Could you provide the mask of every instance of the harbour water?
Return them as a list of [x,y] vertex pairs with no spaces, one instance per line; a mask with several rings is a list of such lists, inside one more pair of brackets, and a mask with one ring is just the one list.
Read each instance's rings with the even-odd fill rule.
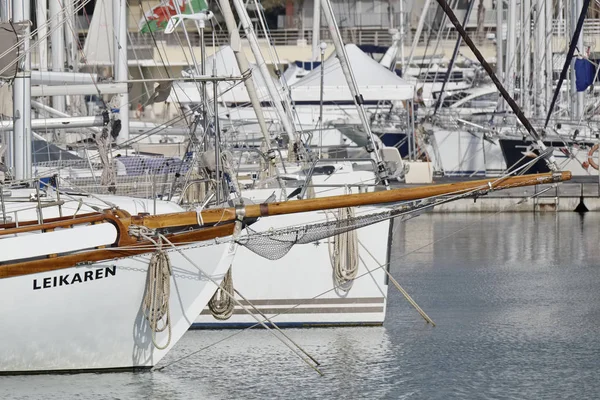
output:
[[[0,397],[23,399],[267,399],[272,398],[321,399],[520,399],[597,398],[600,387],[600,247],[600,216],[594,213],[582,217],[574,213],[504,213],[500,214],[434,214],[424,215],[399,225],[395,234],[391,272],[436,323],[436,327],[427,326],[394,287],[390,285],[387,319],[383,327],[351,328],[295,329],[285,332],[320,361],[324,377],[320,377],[305,365],[267,331],[190,331],[161,364],[165,365],[192,352],[205,349],[159,372],[25,376],[0,377]],[[229,335],[233,337],[216,344]]]

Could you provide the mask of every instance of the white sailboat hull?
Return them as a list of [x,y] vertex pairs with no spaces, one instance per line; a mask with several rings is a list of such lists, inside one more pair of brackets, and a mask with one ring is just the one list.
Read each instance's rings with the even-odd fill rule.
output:
[[[243,247],[239,247],[232,269],[234,286],[245,298],[280,327],[328,326],[333,325],[381,325],[385,320],[387,289],[387,278],[385,270],[380,266],[388,263],[390,222],[385,221],[357,230],[360,258],[357,276],[349,291],[334,290],[335,283],[330,252],[333,238],[310,244],[296,245],[280,260],[268,260]],[[209,309],[205,308],[195,321],[191,328],[238,328],[251,326],[258,323],[251,313],[263,320],[256,310],[247,305],[243,307],[236,305],[233,315],[227,320],[222,321],[213,317]],[[298,216],[279,216],[261,220],[251,226],[254,231],[265,231],[274,228],[298,224]],[[302,222],[322,221],[326,215],[322,212],[303,214]],[[371,257],[362,245],[376,258]],[[329,212],[330,221],[335,217]]]
[[[169,251],[172,267],[170,306],[172,333],[170,344],[163,350],[159,350],[152,344],[152,333],[141,308],[146,285],[149,255],[138,256],[96,263],[48,272],[0,279],[0,317],[4,323],[0,325],[0,373],[34,373],[45,372],[145,368],[154,367],[183,335],[214,293],[215,285],[176,251]],[[232,255],[228,244],[220,244],[200,247],[188,246],[180,248],[190,258],[203,261],[198,265],[219,284],[230,265]],[[168,335],[165,331],[156,334],[156,341],[161,346],[166,344]]]
[[460,130],[454,131],[436,129],[434,132],[434,137],[438,151],[436,152],[432,145],[428,145],[428,153],[431,157],[437,169],[444,171],[444,175],[449,176],[482,176],[499,174],[507,168],[499,145],[483,139],[480,133],[474,133]]
[[[381,325],[385,318],[387,291],[387,276],[386,271],[391,243],[390,220],[357,229],[359,262],[356,277],[348,291],[335,290],[336,284],[332,265],[333,238],[324,239],[314,243],[295,245],[281,259],[271,260],[261,257],[243,246],[239,247],[232,267],[233,285],[247,300],[279,326],[286,327],[337,325]],[[315,186],[316,197],[345,194],[345,185],[365,184],[365,190],[371,191],[375,176],[369,171],[354,171],[349,163],[338,163],[332,175],[314,175],[312,181]],[[263,232],[280,228],[334,220],[337,214],[336,210],[277,216],[261,219],[251,226],[252,231]],[[255,325],[257,321],[250,313],[257,315],[257,311],[248,306],[243,307],[236,305],[233,315],[228,320],[220,320],[213,317],[209,309],[205,308],[193,324],[192,328],[237,328]],[[258,189],[245,192],[244,196],[260,203],[274,191]],[[356,208],[357,216],[378,212],[377,208]],[[279,251],[274,248],[268,251]]]

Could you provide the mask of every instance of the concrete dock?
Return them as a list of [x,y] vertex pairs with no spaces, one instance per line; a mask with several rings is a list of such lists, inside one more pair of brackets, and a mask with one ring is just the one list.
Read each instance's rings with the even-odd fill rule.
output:
[[[460,213],[467,212],[471,213],[502,212],[556,212],[560,211],[577,212],[600,212],[600,185],[597,177],[589,177],[577,177],[570,181],[556,185],[548,184],[502,190],[494,192],[475,198],[461,199],[436,206],[431,212],[444,213]],[[458,180],[442,178],[444,179],[436,179],[435,183],[448,183],[457,182]],[[418,186],[400,184],[395,187],[405,187]]]

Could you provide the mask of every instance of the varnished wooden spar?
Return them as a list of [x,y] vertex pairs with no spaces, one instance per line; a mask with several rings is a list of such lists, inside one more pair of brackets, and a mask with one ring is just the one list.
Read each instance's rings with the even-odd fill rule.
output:
[[[130,245],[126,247],[90,250],[84,252],[43,259],[20,262],[10,264],[0,265],[0,279],[68,268],[84,263],[98,262],[103,261],[143,254],[152,253],[153,243],[145,240],[141,241],[130,239]],[[194,230],[172,235],[167,235],[168,240],[177,246],[213,239],[219,237],[230,236],[233,232],[234,224],[223,225]]]
[[[235,207],[202,211],[200,218],[195,211],[151,216],[145,215],[132,216],[120,210],[107,210],[101,214],[90,214],[77,218],[64,217],[45,224],[26,224],[22,227],[4,229],[0,231],[4,235],[34,231],[49,231],[55,228],[68,228],[72,226],[99,223],[111,223],[117,228],[118,237],[112,249],[99,248],[66,255],[53,255],[43,259],[0,264],[0,279],[17,276],[72,267],[78,264],[96,262],[152,252],[152,243],[129,235],[128,229],[132,225],[142,225],[152,229],[187,226],[214,225],[179,233],[167,234],[167,238],[173,243],[179,245],[232,235],[236,211]],[[366,205],[381,204],[415,200],[438,196],[463,194],[479,190],[500,189],[550,183],[569,180],[572,175],[568,172],[562,172],[466,182],[410,188],[368,193],[254,205],[244,207],[245,218],[251,218]]]
[[[438,196],[464,194],[475,190],[502,189],[552,183],[571,179],[571,172],[558,172],[494,179],[489,179],[455,183],[414,187],[375,192],[325,197],[312,199],[278,202],[245,206],[245,217],[253,218],[340,208],[391,203],[415,200]],[[143,225],[149,228],[158,228],[193,225],[197,224],[200,219],[195,211],[180,213],[138,217],[132,217],[131,224]],[[208,209],[201,212],[201,221],[205,224],[212,224],[235,220],[236,216],[235,208]]]

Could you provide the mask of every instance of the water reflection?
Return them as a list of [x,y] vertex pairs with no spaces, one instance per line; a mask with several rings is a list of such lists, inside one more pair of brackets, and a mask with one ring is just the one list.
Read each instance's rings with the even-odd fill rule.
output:
[[[574,214],[521,214],[446,215],[425,215],[396,226],[391,272],[439,326],[428,327],[396,290],[390,286],[387,319],[384,327],[292,330],[285,331],[321,362],[325,377],[319,377],[268,332],[262,330],[243,332],[161,372],[0,378],[0,397],[24,398],[69,399],[73,398],[182,399],[294,398],[311,399],[363,398],[416,399],[483,398],[504,399],[541,398],[597,398],[600,348],[600,215],[589,214],[582,218]],[[169,361],[220,340],[232,331],[196,331],[187,334],[165,361]]]

